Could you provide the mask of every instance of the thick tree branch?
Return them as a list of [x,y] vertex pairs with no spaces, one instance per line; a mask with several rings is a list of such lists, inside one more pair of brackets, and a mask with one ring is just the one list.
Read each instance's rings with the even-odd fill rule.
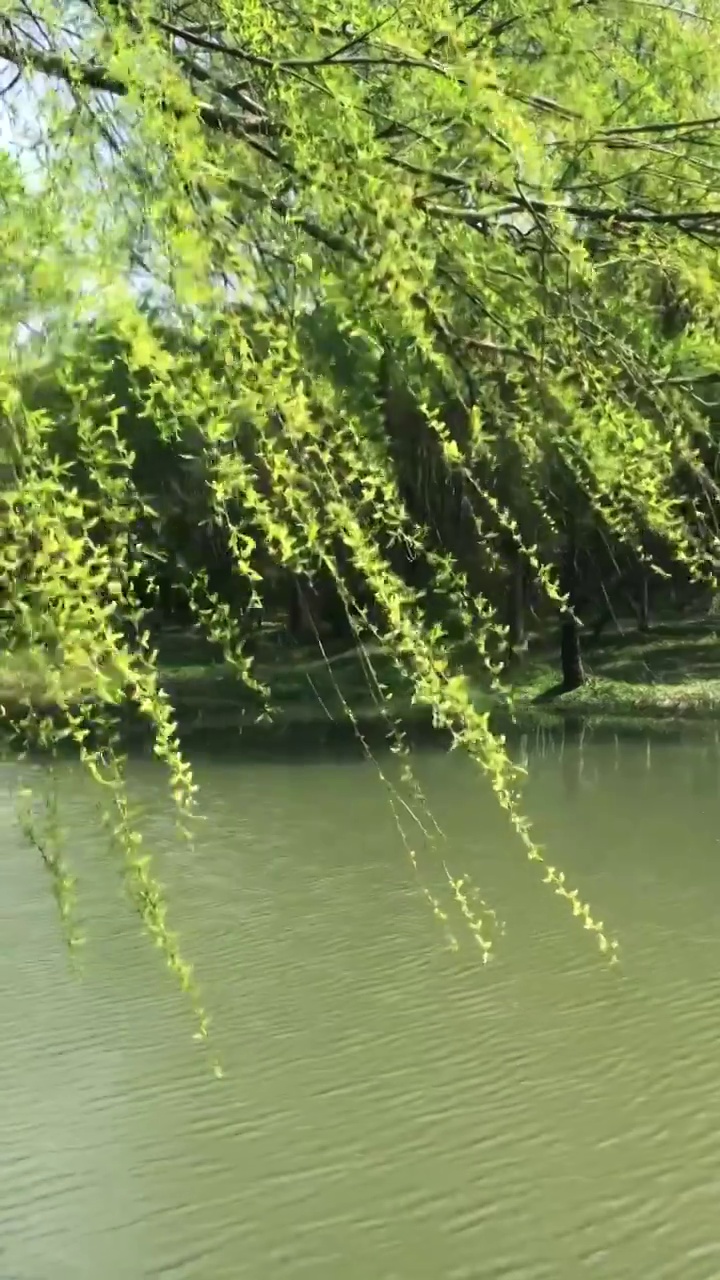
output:
[[602,130],[602,137],[610,137],[640,134],[661,134],[669,132],[685,131],[697,128],[707,128],[720,125],[720,115],[709,117],[671,122],[650,122],[643,124],[619,126],[609,129]]
[[0,36],[0,59],[15,66],[19,71],[36,71],[69,84],[77,84],[102,92],[107,92],[115,96],[127,96],[129,91],[128,86],[123,80],[109,74],[106,68],[94,63],[83,63],[54,54],[44,52],[27,46],[22,47]]
[[[54,79],[58,79],[71,86],[83,87],[110,94],[116,97],[127,97],[129,93],[129,84],[120,78],[112,75],[100,64],[83,62],[56,54],[46,53],[27,46],[20,48],[17,43],[0,37],[0,58],[22,71],[38,72]],[[205,103],[198,103],[197,115],[207,127],[227,133],[241,140],[245,140],[254,132],[265,130],[266,121],[253,116],[240,117]],[[174,115],[182,115],[178,108],[169,107]]]
[[630,209],[614,206],[596,206],[522,198],[511,198],[502,204],[478,210],[467,209],[431,201],[419,195],[415,203],[431,216],[462,222],[469,226],[484,229],[501,218],[528,212],[540,214],[565,214],[583,221],[623,225],[653,225],[677,228],[681,230],[698,229],[720,231],[720,210],[676,210],[662,211]]

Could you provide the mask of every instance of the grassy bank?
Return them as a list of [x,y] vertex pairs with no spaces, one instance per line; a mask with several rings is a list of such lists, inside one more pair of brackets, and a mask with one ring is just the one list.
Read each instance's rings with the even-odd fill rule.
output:
[[[720,718],[720,634],[707,622],[661,623],[648,634],[614,633],[585,649],[586,685],[571,693],[559,693],[556,647],[537,641],[507,679],[513,711],[522,721],[550,721],[568,717],[598,720]],[[271,687],[273,719],[279,727],[314,723],[339,724],[347,718],[346,703],[363,722],[381,719],[378,692],[362,658],[355,652],[336,653],[326,659],[315,652],[270,644],[258,660],[257,675]],[[189,641],[167,646],[162,662],[162,680],[173,700],[182,728],[208,730],[256,725],[261,710],[231,669],[207,656]],[[9,654],[0,660],[0,700],[6,721],[17,719],[29,705],[48,711],[53,710],[52,673],[44,658]],[[400,679],[385,655],[375,652],[372,656],[373,670],[391,696],[393,713],[405,721],[427,720],[428,710],[413,706],[409,687]],[[92,687],[90,673],[79,661],[60,670],[63,693],[71,702],[80,702]],[[467,671],[468,681],[478,708],[501,711],[505,704],[475,672]]]
[[512,678],[514,699],[520,709],[541,708],[555,715],[597,716],[608,715],[692,718],[697,716],[720,717],[720,631],[714,622],[696,621],[660,623],[647,634],[631,631],[611,634],[594,644],[587,644],[584,653],[586,684],[571,693],[556,693],[558,674],[556,655],[542,648],[529,656]]

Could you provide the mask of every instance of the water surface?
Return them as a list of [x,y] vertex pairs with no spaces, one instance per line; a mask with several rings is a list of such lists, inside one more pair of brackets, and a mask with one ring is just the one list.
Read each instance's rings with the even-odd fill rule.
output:
[[132,767],[133,792],[161,864],[185,947],[196,962],[226,1075],[215,1081],[185,1005],[122,902],[119,869],[103,846],[92,787],[70,763],[59,770],[63,822],[79,883],[85,945],[81,981],[70,970],[45,872],[12,823],[14,770],[6,766],[0,800],[3,850],[0,877],[0,1278],[10,1280],[143,1280],[545,1280],[716,1280],[720,1273],[720,1003],[718,753],[715,741],[587,738],[581,744],[548,737],[523,744],[531,771],[526,802],[540,838],[623,945],[623,964],[610,971],[563,904],[536,881],[473,767],[454,756],[423,751],[417,770],[445,839],[433,851],[413,837],[426,887],[441,890],[443,858],[453,874],[468,873],[506,924],[486,967],[461,921],[450,919],[459,946],[454,951],[423,896],[374,768],[348,755],[256,759],[200,754],[196,761],[206,817],[193,850],[177,843],[157,768],[140,759]]

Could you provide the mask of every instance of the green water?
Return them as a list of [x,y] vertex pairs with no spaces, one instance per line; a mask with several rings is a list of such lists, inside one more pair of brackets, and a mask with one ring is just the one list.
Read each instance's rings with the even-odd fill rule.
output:
[[59,773],[63,819],[77,872],[87,941],[80,982],[69,971],[45,874],[12,826],[14,769],[1,777],[0,977],[0,1277],[4,1280],[282,1280],[716,1280],[720,1273],[720,895],[719,756],[715,742],[587,739],[582,745],[548,739],[526,744],[531,777],[526,800],[539,836],[623,943],[623,966],[609,971],[558,899],[536,883],[471,766],[458,758],[424,752],[417,767],[446,840],[434,855],[416,844],[433,890],[442,884],[442,857],[453,873],[470,872],[507,925],[492,964],[484,967],[462,927],[453,952],[418,888],[380,783],[371,767],[344,753],[291,760],[197,756],[206,819],[193,852],[176,844],[157,769],[142,760],[133,765],[133,790],[158,853],[185,944],[197,964],[227,1076],[216,1082],[181,999],[120,901],[119,873],[101,846],[92,789],[69,763]]

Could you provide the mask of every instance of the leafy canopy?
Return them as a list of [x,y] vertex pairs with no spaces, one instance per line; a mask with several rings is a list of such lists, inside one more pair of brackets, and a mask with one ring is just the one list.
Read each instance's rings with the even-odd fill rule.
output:
[[[0,399],[8,464],[2,561],[12,646],[57,654],[55,695],[64,719],[26,718],[23,732],[49,744],[69,733],[91,772],[107,786],[109,831],[127,855],[130,890],[145,921],[185,985],[191,986],[127,801],[118,724],[121,700],[129,698],[152,724],[180,814],[189,820],[196,796],[134,586],[151,550],[134,532],[149,515],[117,400],[81,358],[88,330],[122,346],[144,432],[180,451],[191,432],[205,496],[230,542],[237,576],[262,591],[253,556],[258,544],[295,573],[332,575],[358,635],[381,642],[443,727],[481,764],[530,859],[609,954],[616,946],[560,872],[547,865],[517,804],[517,774],[454,661],[448,618],[498,686],[503,632],[491,592],[479,593],[459,558],[408,507],[406,418],[390,409],[400,396],[449,485],[460,483],[470,505],[477,552],[493,574],[497,533],[513,543],[549,596],[561,601],[553,564],[570,493],[611,537],[634,547],[649,533],[699,576],[714,573],[717,546],[707,512],[716,495],[702,452],[709,428],[701,388],[719,368],[718,285],[720,186],[717,157],[720,14],[716,0],[691,7],[582,0],[453,2],[178,0],[12,0],[0,25],[7,137],[0,188],[0,265],[3,275]],[[199,573],[188,588],[197,615],[258,693],[239,620]],[[28,368],[51,356],[74,456],[58,452],[56,420],[27,399]],[[62,690],[61,665],[80,655],[93,673],[91,696],[79,710]],[[474,914],[460,882],[449,877],[451,894],[488,955],[492,917]],[[404,568],[422,562],[445,609],[440,619]],[[386,706],[417,820],[421,802],[400,728]]]

